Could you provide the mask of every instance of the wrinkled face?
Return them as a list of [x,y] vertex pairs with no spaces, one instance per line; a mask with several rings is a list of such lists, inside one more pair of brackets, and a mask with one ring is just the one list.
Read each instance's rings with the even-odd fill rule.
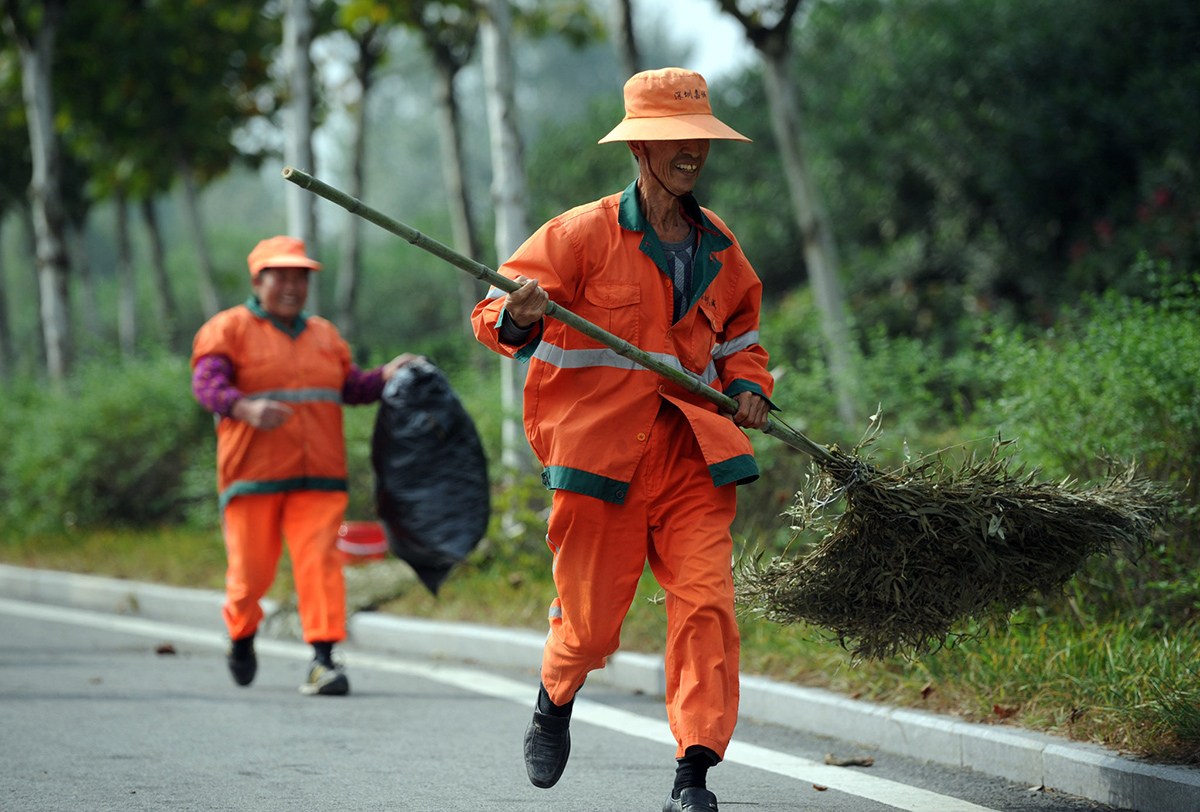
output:
[[631,142],[631,148],[637,158],[642,175],[648,180],[652,178],[656,180],[674,195],[683,195],[693,190],[709,153],[710,141],[706,139],[691,139],[691,140]]
[[292,325],[304,306],[307,296],[310,270],[305,268],[263,268],[252,283],[253,290],[265,311],[285,324]]

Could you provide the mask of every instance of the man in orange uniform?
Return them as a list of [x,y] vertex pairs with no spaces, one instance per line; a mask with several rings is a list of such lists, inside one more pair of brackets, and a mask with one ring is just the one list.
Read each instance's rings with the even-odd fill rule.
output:
[[[550,788],[561,778],[570,750],[569,722],[573,699],[587,676],[618,648],[620,629],[647,561],[667,596],[666,701],[670,726],[677,740],[675,781],[664,812],[716,812],[716,798],[706,787],[706,771],[722,759],[737,721],[739,636],[734,613],[731,524],[736,510],[735,485],[758,478],[751,443],[740,427],[760,428],[768,417],[773,382],[758,338],[761,284],[731,232],[714,213],[700,207],[692,193],[714,139],[749,141],[712,115],[705,79],[695,72],[671,68],[635,74],[624,86],[626,118],[600,142],[625,141],[638,162],[639,178],[622,192],[573,209],[544,224],[499,270],[523,286],[507,295],[495,289],[474,310],[476,338],[497,352],[529,361],[524,404],[525,430],[544,469],[543,480],[554,492],[548,531],[557,596],[551,605],[539,694],[523,748],[531,783]],[[550,299],[731,396],[739,403],[736,415],[721,414],[709,401],[628,361],[615,352],[543,314]]]
[[258,671],[253,639],[264,614],[259,602],[272,584],[285,538],[292,561],[304,639],[314,647],[314,657],[301,692],[312,695],[342,695],[349,692],[348,678],[332,656],[333,645],[345,637],[345,588],[336,537],[348,501],[346,460],[341,405],[379,401],[385,381],[414,356],[403,354],[381,367],[364,373],[351,362],[350,349],[331,322],[303,311],[311,272],[322,266],[306,255],[303,241],[280,235],[260,242],[247,257],[254,294],[243,304],[219,313],[201,327],[194,340],[192,389],[200,403],[217,415],[218,489],[228,560],[224,617],[231,640],[227,661],[236,684],[248,686]]

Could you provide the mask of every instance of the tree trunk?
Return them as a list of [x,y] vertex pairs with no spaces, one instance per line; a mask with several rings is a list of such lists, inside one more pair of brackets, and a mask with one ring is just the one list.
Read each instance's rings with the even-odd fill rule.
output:
[[10,376],[15,360],[9,314],[3,246],[3,227],[4,217],[0,215],[0,381],[7,380]]
[[[347,193],[361,200],[364,196],[364,167],[366,152],[368,96],[372,85],[373,73],[378,56],[373,52],[374,35],[368,33],[357,41],[358,58],[354,67],[360,90],[358,105],[352,109],[352,142],[350,150],[350,174]],[[345,220],[342,242],[341,259],[337,268],[335,302],[336,321],[346,339],[352,338],[356,330],[355,311],[361,273],[361,218],[349,215]]]
[[847,322],[845,296],[839,279],[835,244],[810,174],[802,145],[802,134],[788,67],[790,47],[763,49],[764,81],[775,138],[782,158],[794,215],[803,238],[805,261],[817,305],[822,317],[822,327],[830,373],[836,397],[839,419],[850,428],[857,423],[857,415],[850,331]]
[[[34,273],[36,304],[35,311],[40,314],[42,310],[42,296],[40,285],[36,285],[40,277],[40,273],[37,264],[37,235],[33,220],[32,206],[23,206],[18,209],[18,213],[21,224],[21,242],[24,255],[28,261],[25,267],[32,269]],[[37,345],[36,350],[36,358],[31,362],[38,367],[48,368],[45,341],[46,337],[39,318],[39,328],[36,332]]]
[[179,349],[179,314],[166,266],[164,242],[154,200],[148,197],[141,201],[142,217],[147,230],[151,251],[151,265],[158,308],[158,316],[161,321],[166,346],[173,350]]
[[51,380],[58,381],[64,379],[70,366],[71,344],[69,309],[69,260],[65,242],[65,223],[61,186],[62,169],[59,142],[54,127],[55,105],[52,80],[52,66],[58,29],[65,12],[65,0],[45,0],[39,25],[36,31],[29,30],[12,2],[4,5],[6,26],[18,44],[22,74],[22,93],[30,138],[32,169],[30,199],[37,244],[36,251],[41,324],[46,356],[47,373]]
[[220,310],[220,301],[215,282],[214,268],[209,247],[192,166],[181,156],[177,162],[178,171],[182,184],[184,211],[184,218],[192,237],[196,253],[199,293],[204,319],[210,318]]
[[[455,248],[467,257],[479,258],[481,250],[476,234],[466,179],[461,113],[454,87],[455,78],[460,68],[450,55],[434,49],[435,80],[434,97],[440,134],[443,174]],[[471,333],[470,317],[475,305],[483,296],[482,286],[469,274],[460,274],[458,290],[463,327],[467,334]]]
[[718,0],[721,9],[739,22],[762,57],[764,85],[776,144],[781,156],[794,216],[803,241],[804,258],[821,320],[827,362],[836,399],[839,419],[848,427],[853,427],[857,421],[853,366],[853,353],[844,294],[839,279],[834,239],[806,162],[802,142],[802,128],[789,68],[794,20],[804,0],[781,0],[765,9],[778,19],[770,27],[763,24],[762,3],[755,4],[753,14],[742,11],[737,0]]
[[67,237],[76,289],[79,293],[79,306],[83,314],[81,321],[89,337],[93,339],[99,339],[104,335],[94,270],[86,245],[86,217],[81,221],[73,221],[68,224]]
[[[314,24],[310,0],[288,0],[283,26],[283,41],[284,62],[290,90],[290,99],[286,109],[284,156],[285,163],[312,173],[316,172],[312,143],[314,88],[311,48],[314,32]],[[318,252],[316,218],[316,197],[293,184],[286,184],[285,195],[288,233],[303,240],[310,256],[316,257]],[[319,311],[319,284],[312,284],[309,291],[307,309],[312,312]]]
[[123,191],[114,196],[116,240],[116,274],[118,285],[118,340],[121,353],[126,357],[133,357],[136,345],[136,303],[137,299],[136,282],[133,265],[127,201]]
[[613,23],[614,39],[619,61],[623,69],[625,78],[631,77],[642,70],[641,59],[635,36],[633,16],[632,0],[612,0],[614,18]]
[[[523,154],[516,116],[514,87],[515,73],[510,45],[511,35],[508,0],[482,0],[481,37],[492,170],[492,199],[496,222],[495,239],[497,257],[502,261],[508,258],[528,235]],[[501,466],[511,479],[518,472],[532,470],[531,454],[522,430],[521,407],[525,367],[510,359],[501,358],[502,383],[501,402],[503,416]]]

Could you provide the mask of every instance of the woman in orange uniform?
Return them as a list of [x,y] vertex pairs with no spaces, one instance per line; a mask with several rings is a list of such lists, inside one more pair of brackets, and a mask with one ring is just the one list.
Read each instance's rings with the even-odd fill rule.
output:
[[199,402],[217,416],[218,491],[227,553],[226,597],[223,613],[231,641],[226,660],[237,685],[249,686],[258,671],[253,639],[264,614],[259,603],[274,580],[284,539],[291,557],[304,639],[313,646],[314,654],[302,692],[311,695],[345,695],[350,689],[343,667],[332,658],[333,645],[345,638],[345,592],[341,561],[334,543],[349,498],[341,405],[377,402],[386,381],[414,356],[404,354],[367,373],[352,364],[350,349],[331,322],[303,311],[311,272],[321,268],[299,239],[279,235],[260,242],[247,257],[253,294],[245,303],[219,313],[201,327],[194,340],[192,389]]
[[[620,629],[647,561],[667,596],[666,699],[669,722],[677,741],[675,783],[664,805],[665,812],[716,812],[716,798],[706,787],[706,771],[722,759],[737,720],[739,637],[735,618],[730,526],[736,511],[735,486],[759,476],[751,445],[741,427],[760,428],[769,416],[772,381],[758,338],[761,284],[729,228],[691,194],[715,139],[749,141],[712,115],[705,80],[698,73],[672,68],[635,74],[624,86],[626,118],[600,142],[625,141],[638,162],[639,177],[624,191],[572,209],[543,225],[499,270],[523,286],[507,295],[495,289],[474,311],[476,337],[493,351],[530,361],[523,400],[526,435],[544,468],[543,480],[554,492],[548,530],[557,595],[551,606],[539,694],[523,747],[530,782],[549,788],[562,776],[570,750],[569,720],[573,699],[588,674],[618,648]],[[732,415],[553,319],[542,319],[549,299],[735,398],[739,409]]]

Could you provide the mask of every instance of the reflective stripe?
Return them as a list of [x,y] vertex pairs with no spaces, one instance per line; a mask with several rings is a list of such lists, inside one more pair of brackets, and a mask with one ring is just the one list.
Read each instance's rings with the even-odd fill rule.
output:
[[495,287],[491,287],[488,291],[486,298],[490,300],[500,298],[507,294],[503,291]]
[[712,351],[712,358],[717,359],[727,357],[745,349],[752,345],[757,344],[759,340],[759,332],[754,330],[722,343],[715,345]]
[[[563,369],[574,369],[602,367],[626,370],[652,372],[643,366],[611,349],[565,350],[543,340],[533,354],[533,357],[547,364]],[[676,356],[662,353],[646,353],[658,362],[689,375],[710,386],[717,378],[715,366],[711,361],[701,375],[685,368]]]
[[293,402],[325,402],[342,403],[341,391],[323,388],[304,388],[289,390],[268,390],[247,395],[247,399],[266,399]]

